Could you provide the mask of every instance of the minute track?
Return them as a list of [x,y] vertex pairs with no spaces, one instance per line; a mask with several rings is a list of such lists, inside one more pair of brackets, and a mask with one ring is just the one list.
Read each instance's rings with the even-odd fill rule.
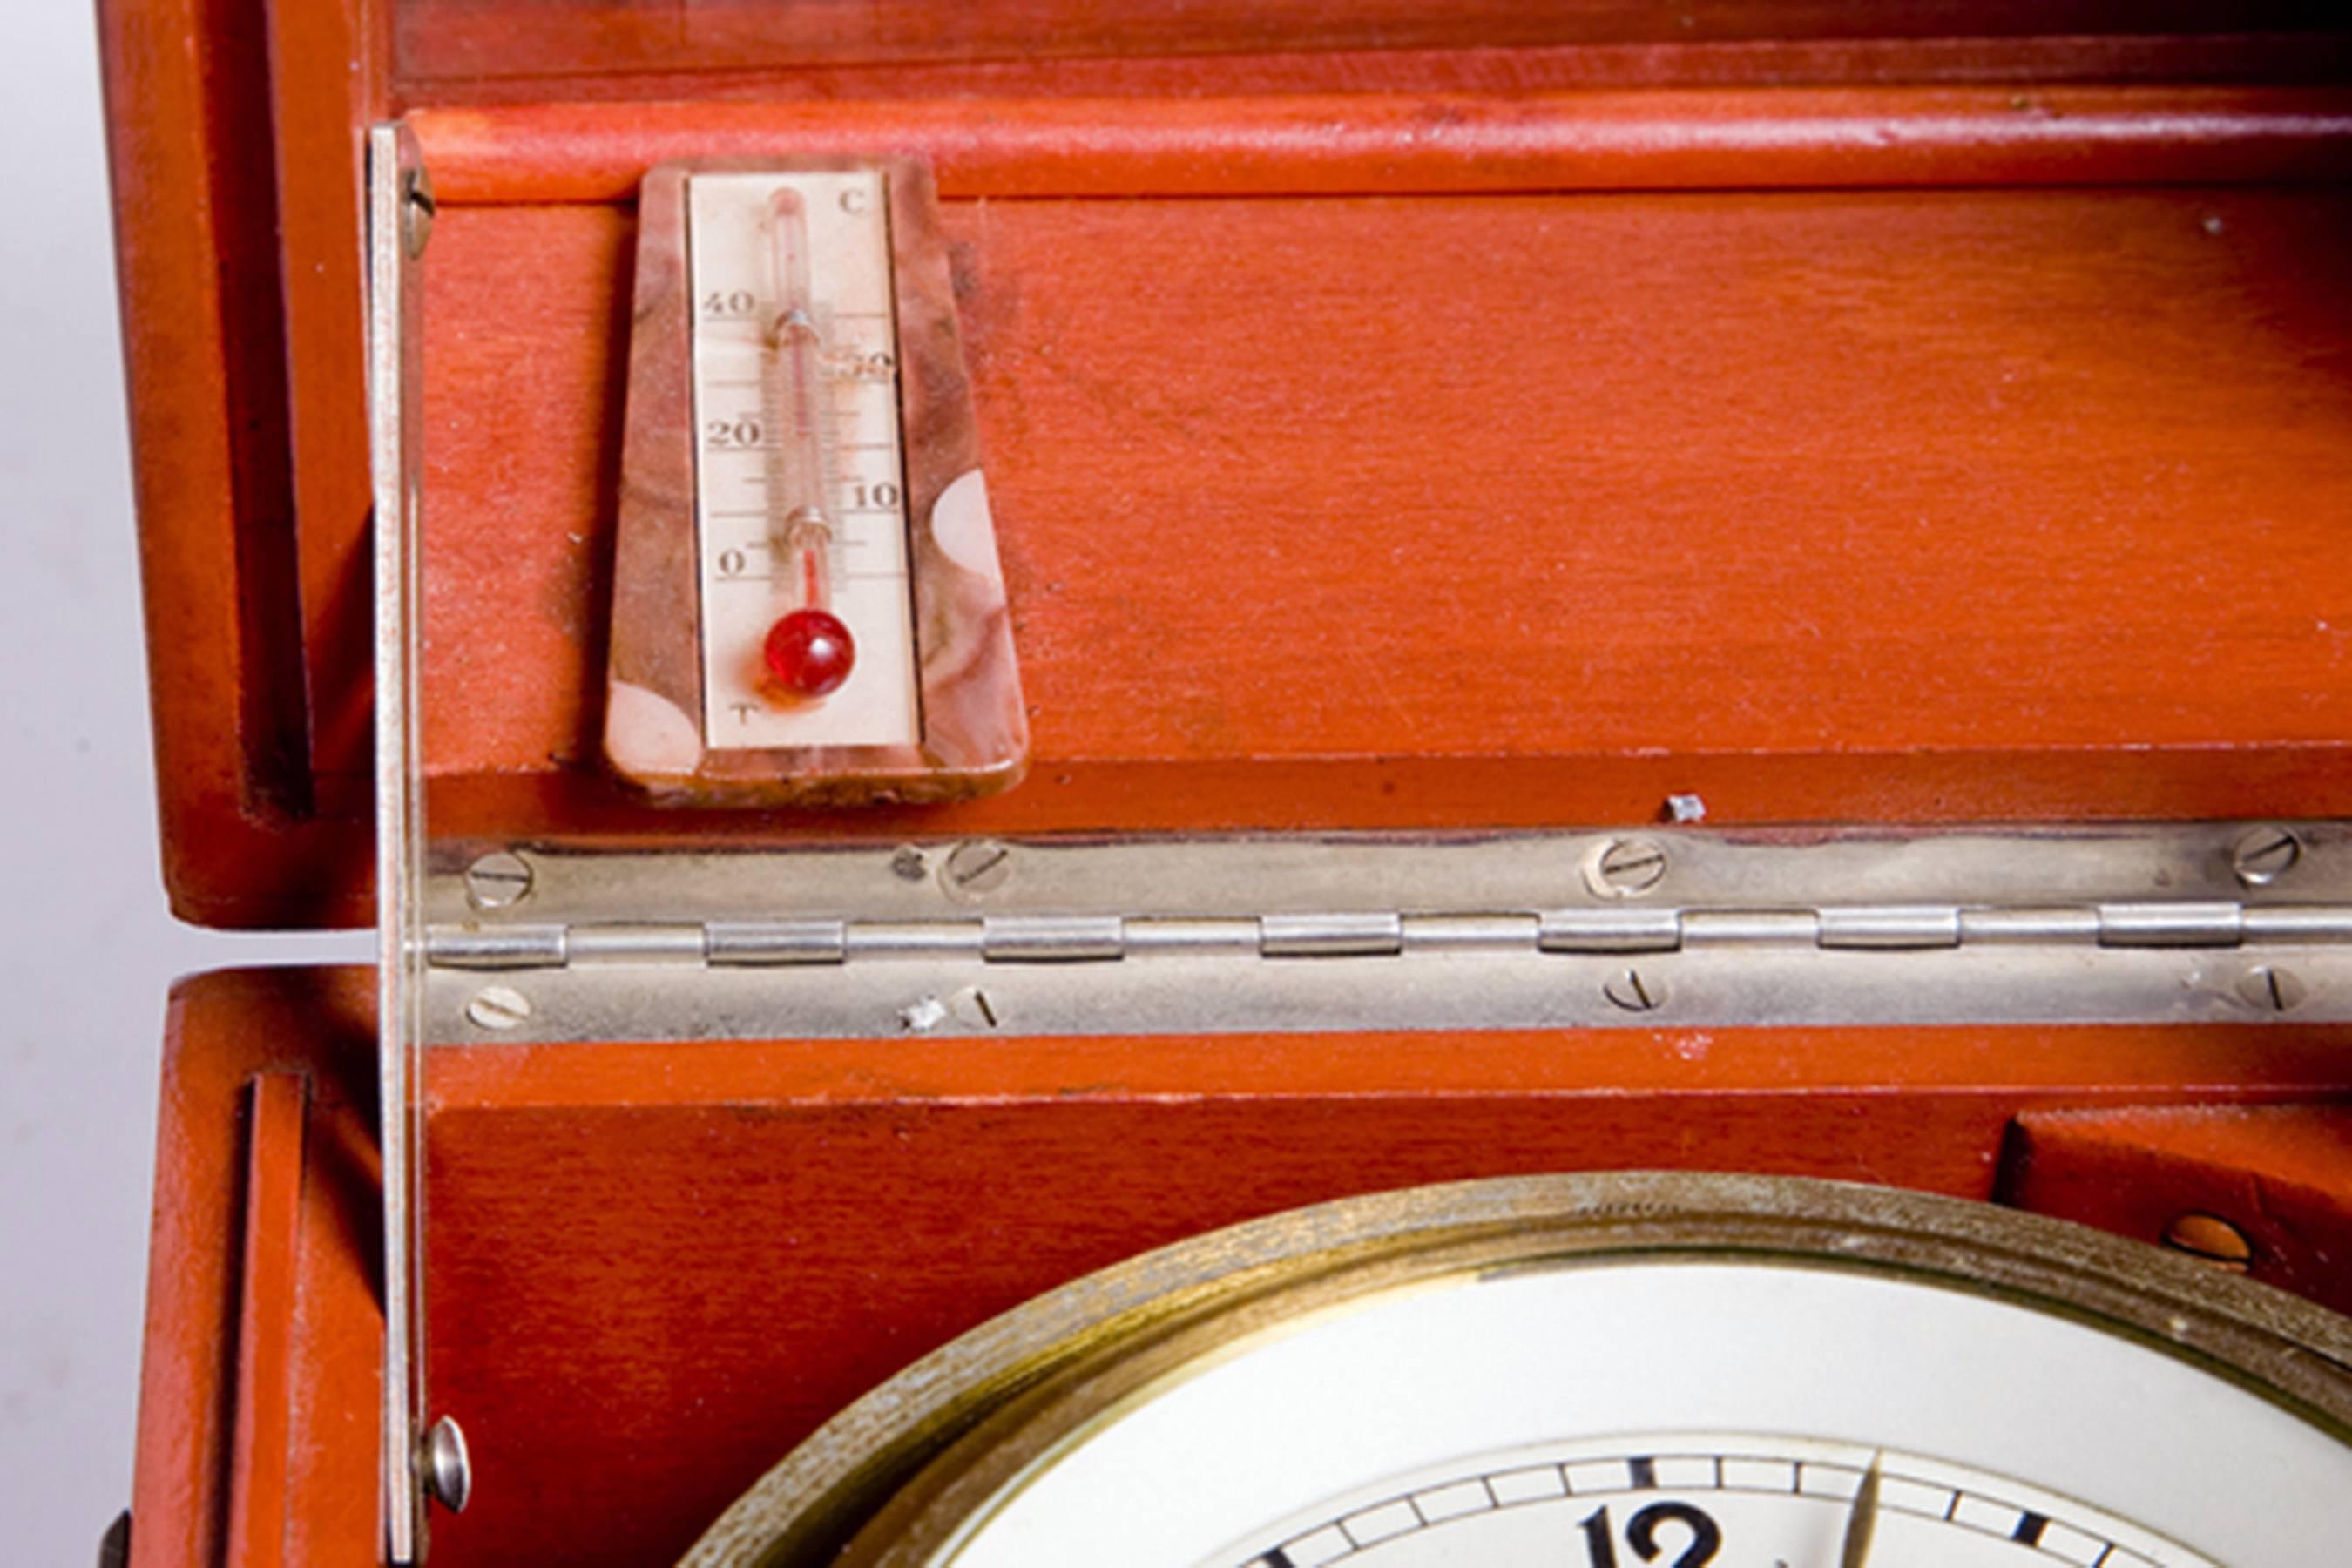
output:
[[[1804,1515],[1777,1561],[1797,1568],[1840,1559],[1805,1555],[1800,1544],[1832,1541],[1865,1491],[1875,1490],[1872,1511],[1967,1533],[1969,1563],[2069,1563],[2078,1568],[2147,1568],[2154,1563],[2205,1566],[2210,1559],[2107,1521],[2097,1509],[2048,1497],[2007,1478],[1985,1476],[1975,1485],[1952,1485],[1954,1467],[1911,1456],[1874,1452],[1840,1460],[1817,1458],[1824,1445],[1801,1439],[1760,1436],[1734,1446],[1661,1442],[1606,1444],[1563,1444],[1556,1461],[1462,1469],[1364,1502],[1295,1531],[1279,1544],[1218,1563],[1215,1568],[1319,1568],[1343,1563],[1375,1568],[1438,1531],[1460,1536],[1482,1516],[1549,1509],[1561,1514],[1560,1541],[1584,1543],[1573,1568],[1623,1568],[1652,1560],[1598,1530],[1607,1512],[1588,1510],[1587,1500],[1624,1504],[1628,1521],[1642,1519],[1641,1508],[1733,1499],[1790,1500]],[[1703,1568],[1694,1550],[1705,1537],[1695,1530],[1659,1547],[1655,1561]],[[1431,1562],[1454,1562],[1469,1543],[1430,1542]],[[1661,1514],[1642,1535],[1652,1546],[1674,1533]],[[1493,1561],[1493,1547],[1481,1545],[1479,1562]],[[1757,1542],[1730,1538],[1754,1556]],[[1692,1510],[1711,1529],[1717,1515]]]

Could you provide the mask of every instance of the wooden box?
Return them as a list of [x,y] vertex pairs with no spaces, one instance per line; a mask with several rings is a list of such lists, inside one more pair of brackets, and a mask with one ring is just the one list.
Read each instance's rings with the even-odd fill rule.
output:
[[[758,846],[1245,831],[1422,833],[1649,825],[1675,795],[1704,801],[1707,829],[1786,839],[1836,827],[2315,820],[2352,814],[2352,47],[2317,6],[1536,3],[786,5],[741,0],[101,0],[167,863],[175,910],[218,926],[363,924],[372,918],[364,128],[404,118],[436,189],[425,277],[423,756],[436,839]],[[433,1398],[466,1424],[477,1496],[433,1528],[436,1563],[662,1562],[828,1413],[929,1348],[1056,1281],[1211,1226],[1335,1195],[1471,1174],[1634,1166],[1808,1173],[2023,1204],[2156,1239],[2189,1213],[2230,1221],[2255,1275],[2347,1305],[2321,1260],[2352,1236],[2352,1029],[2263,1006],[2179,1023],[1324,1031],[436,1047],[424,1098]],[[908,153],[937,167],[1030,709],[1031,777],[1003,797],[931,809],[784,816],[651,808],[596,766],[636,182],[668,157]],[[377,1562],[380,1250],[373,977],[342,973],[203,975],[178,990],[169,1036],[131,1560],[141,1565]]]

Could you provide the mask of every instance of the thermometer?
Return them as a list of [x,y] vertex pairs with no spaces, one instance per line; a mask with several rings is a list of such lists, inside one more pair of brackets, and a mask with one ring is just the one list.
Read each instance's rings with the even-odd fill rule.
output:
[[671,164],[652,172],[643,194],[604,750],[615,769],[658,800],[699,804],[832,805],[954,798],[1004,788],[1021,774],[1027,742],[1003,584],[929,173],[905,161],[816,160],[780,165]]

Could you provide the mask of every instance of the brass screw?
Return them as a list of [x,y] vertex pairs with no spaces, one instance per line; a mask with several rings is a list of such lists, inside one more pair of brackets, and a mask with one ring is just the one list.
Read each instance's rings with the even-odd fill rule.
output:
[[2248,1272],[2255,1252],[2250,1239],[2233,1224],[2214,1215],[2191,1211],[2177,1216],[2167,1228],[2162,1238],[2164,1246],[2228,1272],[2243,1273]]

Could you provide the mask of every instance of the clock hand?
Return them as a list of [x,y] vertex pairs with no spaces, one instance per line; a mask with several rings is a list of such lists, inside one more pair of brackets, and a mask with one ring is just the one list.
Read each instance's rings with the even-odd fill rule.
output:
[[1847,1520],[1842,1543],[1838,1568],[1865,1568],[1876,1520],[1884,1452],[1876,1452],[1863,1477]]

